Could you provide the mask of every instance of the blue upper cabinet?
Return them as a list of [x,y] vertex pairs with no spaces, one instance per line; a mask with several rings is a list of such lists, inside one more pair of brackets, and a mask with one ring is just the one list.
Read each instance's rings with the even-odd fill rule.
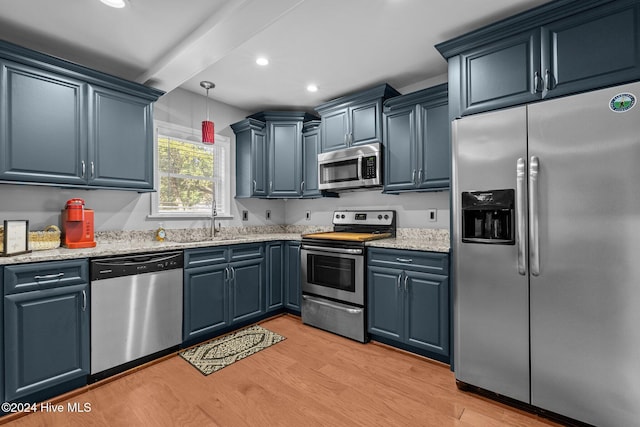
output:
[[[318,118],[304,112],[269,111],[254,114],[242,121],[231,125],[236,135],[236,197],[283,198],[300,198],[303,194],[306,161],[304,155],[302,130],[304,122]],[[311,183],[312,188],[317,184]]]
[[636,0],[557,0],[435,46],[449,62],[450,114],[452,118],[475,113],[619,84],[640,78],[640,3]]
[[152,104],[163,92],[88,69],[78,65],[0,41],[0,180],[14,182],[75,187],[130,189],[145,191],[153,191],[153,127]]
[[543,56],[541,70],[544,74],[543,96],[548,97],[563,95],[624,82],[640,78],[640,6],[635,2],[617,1],[613,4],[591,10],[579,15],[556,21],[542,27],[541,35]]
[[382,142],[382,102],[388,98],[399,95],[397,91],[387,84],[383,84],[358,93],[339,98],[316,107],[315,109],[321,116],[321,151],[326,152],[355,145],[378,142]]
[[465,114],[534,101],[540,98],[540,92],[542,85],[540,74],[540,41],[539,30],[522,33],[511,38],[486,45],[481,48],[461,55],[461,82],[466,89],[461,92],[462,102]]
[[267,120],[269,164],[268,168],[269,184],[268,193],[269,197],[279,198],[292,197],[296,198],[302,196],[302,163],[303,159],[302,152],[302,120],[280,120]]
[[237,123],[232,124],[231,127],[236,136],[236,198],[259,197],[267,197],[267,177],[266,173],[267,161],[267,145],[266,138],[265,123],[255,119],[248,118]]
[[153,142],[153,129],[152,125],[153,121],[151,103],[145,100],[115,91],[98,87],[90,86],[89,131],[89,182],[93,185],[142,189],[153,189]]
[[86,158],[86,135],[85,120],[86,86],[82,81],[43,71],[39,69],[0,59],[0,179],[16,181],[76,184],[85,184],[86,180],[82,173],[82,165]]
[[404,191],[437,190],[448,189],[450,180],[450,156],[447,84],[445,84],[389,99],[384,104],[384,181],[384,192],[395,193]]
[[301,186],[303,198],[321,197],[321,192],[318,185],[318,167],[317,156],[320,152],[320,121],[316,120],[312,120],[305,123],[303,127],[302,139],[303,159],[303,178]]

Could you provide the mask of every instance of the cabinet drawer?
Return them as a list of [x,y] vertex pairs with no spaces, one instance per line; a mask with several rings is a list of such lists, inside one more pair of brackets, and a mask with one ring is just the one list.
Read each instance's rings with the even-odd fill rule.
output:
[[85,259],[76,260],[35,263],[5,266],[4,271],[4,294],[6,295],[50,288],[87,283],[89,278],[88,271],[88,261]]
[[221,246],[219,247],[213,247],[185,250],[184,255],[184,264],[185,268],[191,268],[211,265],[215,264],[226,263],[228,259],[228,246]]
[[403,250],[368,248],[368,265],[372,265],[391,268],[398,268],[406,270],[417,271],[448,276],[449,272],[448,267],[448,254],[441,253]]
[[264,245],[260,243],[258,244],[245,244],[235,245],[230,247],[230,261],[235,261],[251,259],[262,257],[264,256]]

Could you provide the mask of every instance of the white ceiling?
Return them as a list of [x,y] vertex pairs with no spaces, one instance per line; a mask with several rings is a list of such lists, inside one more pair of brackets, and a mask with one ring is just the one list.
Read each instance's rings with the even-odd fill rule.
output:
[[[328,100],[386,81],[396,88],[411,87],[446,73],[446,63],[433,46],[438,43],[511,15],[545,3],[550,0],[177,0],[128,0],[125,9],[112,9],[95,0],[0,0],[0,39],[8,41],[127,79],[148,84],[168,92],[178,87],[204,95],[200,80],[212,80],[217,87],[210,91],[210,98],[250,111],[287,108],[308,110]],[[270,63],[266,68],[254,64],[258,55],[268,56]],[[305,90],[308,83],[318,84],[319,91],[311,94]]]

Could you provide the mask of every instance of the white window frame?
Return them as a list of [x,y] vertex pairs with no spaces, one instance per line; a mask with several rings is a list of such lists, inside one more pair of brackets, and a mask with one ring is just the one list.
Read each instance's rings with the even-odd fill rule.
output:
[[[184,140],[197,142],[201,141],[201,130],[189,128],[171,123],[155,120],[154,125],[154,191],[151,196],[150,214],[147,218],[154,219],[164,219],[168,220],[173,219],[177,220],[184,219],[200,219],[211,218],[211,215],[200,212],[159,212],[159,200],[160,178],[158,154],[158,139],[159,135],[163,135],[170,136]],[[215,134],[215,144],[224,149],[225,153],[222,166],[224,171],[225,178],[222,182],[224,197],[216,200],[216,218],[225,219],[232,219],[231,210],[231,149],[230,138],[221,135]]]

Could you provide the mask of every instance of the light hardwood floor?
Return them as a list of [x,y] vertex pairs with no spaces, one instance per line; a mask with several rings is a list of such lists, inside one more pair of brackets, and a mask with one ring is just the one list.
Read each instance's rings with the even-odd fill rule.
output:
[[[361,344],[302,324],[299,318],[286,315],[261,322],[262,326],[285,336],[286,340],[208,376],[204,376],[180,357],[174,356],[109,382],[105,382],[59,402],[66,410],[62,413],[34,413],[11,421],[6,425],[17,426],[306,426],[541,426],[556,425],[547,420],[456,389],[454,377],[447,366],[375,343]],[[67,403],[90,404],[90,413],[68,413]]]

